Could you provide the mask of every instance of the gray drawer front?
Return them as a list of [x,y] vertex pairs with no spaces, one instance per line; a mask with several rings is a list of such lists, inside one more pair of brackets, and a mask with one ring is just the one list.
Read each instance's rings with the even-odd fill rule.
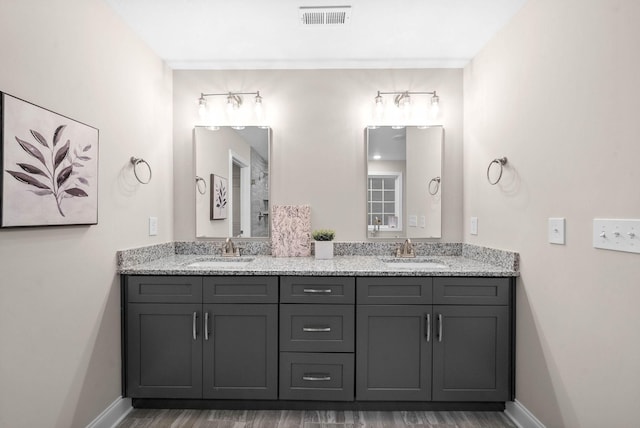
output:
[[203,299],[204,303],[277,303],[278,299],[278,278],[270,276],[212,276],[203,278]]
[[434,279],[434,287],[433,292],[434,300],[434,304],[461,305],[508,305],[510,300],[510,278],[494,278],[442,277]]
[[323,353],[295,353],[281,352],[280,357],[280,375],[279,398],[285,400],[312,400],[335,401],[354,401],[354,355],[350,353],[345,354]]
[[336,305],[280,304],[280,351],[317,352],[353,352],[355,337],[354,306]]
[[127,302],[152,303],[202,303],[202,281],[201,277],[187,276],[127,276]]
[[305,277],[285,276],[280,278],[281,284],[281,292],[280,301],[283,303],[317,303],[340,304],[351,304],[355,303],[355,278],[351,277]]
[[432,278],[428,277],[362,277],[357,279],[357,303],[373,305],[380,304],[384,305],[403,304],[432,304]]

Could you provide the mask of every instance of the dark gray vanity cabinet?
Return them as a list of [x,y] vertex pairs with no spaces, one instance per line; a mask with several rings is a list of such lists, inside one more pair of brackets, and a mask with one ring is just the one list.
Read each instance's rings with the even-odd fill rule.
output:
[[434,278],[434,326],[433,357],[433,401],[507,401],[511,399],[512,341],[512,329],[510,307],[512,289],[508,278]]
[[513,391],[512,374],[512,291],[510,278],[404,277],[357,278],[356,400],[406,401],[497,402],[510,400]]
[[280,378],[279,399],[299,400],[352,401],[354,397],[355,287],[355,279],[347,277],[321,277],[285,276],[280,279]]
[[375,278],[357,278],[357,289],[356,394],[356,400],[395,401],[427,401],[431,399],[431,383],[432,351],[431,347],[432,297],[432,278],[418,277],[375,277]]
[[133,398],[209,398],[236,399],[277,399],[278,343],[277,339],[278,287],[277,277],[251,277],[229,276],[196,277],[190,276],[126,276],[125,281],[125,324],[124,328],[126,348],[125,371],[126,395]]

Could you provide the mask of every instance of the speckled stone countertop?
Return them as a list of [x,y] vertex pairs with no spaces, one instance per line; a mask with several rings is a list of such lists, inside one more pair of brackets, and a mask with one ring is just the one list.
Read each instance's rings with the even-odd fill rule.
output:
[[[394,267],[392,263],[385,263],[380,256],[337,256],[329,260],[317,260],[313,257],[301,257],[281,258],[268,255],[253,255],[227,259],[218,256],[198,254],[193,255],[174,254],[139,264],[128,266],[120,266],[118,273],[140,275],[271,275],[326,276],[464,276],[509,277],[518,276],[517,265],[512,267],[501,266],[461,255],[423,256],[416,259],[406,259],[407,263],[414,263],[418,261],[429,261],[443,264],[447,267],[413,267],[408,268]],[[221,261],[226,265],[212,267],[204,266],[188,266],[194,262]],[[252,260],[245,263],[236,263],[242,260]]]

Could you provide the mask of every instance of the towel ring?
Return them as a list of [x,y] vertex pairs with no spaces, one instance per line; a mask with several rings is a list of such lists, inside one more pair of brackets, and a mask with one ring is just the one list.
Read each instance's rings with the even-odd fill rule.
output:
[[436,195],[438,192],[440,187],[441,179],[440,177],[435,177],[430,180],[428,186],[428,191],[430,195]]
[[[496,185],[501,179],[503,172],[503,168],[506,163],[507,163],[507,158],[505,157],[501,157],[503,158],[497,158],[490,162],[490,163],[487,169],[487,178],[488,182],[492,185]],[[492,181],[490,177],[490,171],[493,164],[497,164],[499,167],[499,174],[496,180]]]
[[[197,189],[200,194],[204,195],[206,192],[207,187],[206,180],[199,176],[196,176],[195,180]],[[202,184],[204,186],[201,186],[201,182]]]
[[[133,166],[134,174],[137,180],[142,184],[147,184],[151,181],[152,175],[152,171],[150,166],[147,161],[141,158],[131,157],[130,161]],[[137,171],[137,166],[140,164],[145,164],[148,169],[149,173],[149,178],[145,181],[140,178]]]

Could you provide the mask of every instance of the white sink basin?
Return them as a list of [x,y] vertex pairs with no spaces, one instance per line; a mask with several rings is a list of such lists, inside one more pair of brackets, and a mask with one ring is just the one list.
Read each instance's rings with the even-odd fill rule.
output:
[[399,258],[385,257],[379,259],[384,263],[386,267],[394,269],[429,269],[433,270],[442,269],[448,269],[448,266],[439,260],[431,258]]
[[227,258],[221,257],[213,258],[204,259],[188,263],[186,266],[188,267],[206,269],[214,269],[237,268],[241,268],[246,267],[248,263],[252,262],[255,258],[247,257],[248,258],[240,257],[231,257]]

